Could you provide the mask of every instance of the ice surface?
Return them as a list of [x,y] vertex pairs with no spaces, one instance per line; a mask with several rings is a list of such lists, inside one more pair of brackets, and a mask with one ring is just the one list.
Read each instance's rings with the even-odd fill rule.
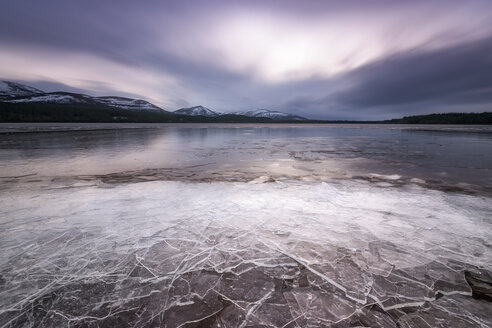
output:
[[472,270],[476,274],[492,271],[491,230],[492,202],[487,197],[452,194],[425,189],[412,185],[389,187],[357,180],[341,180],[330,183],[305,181],[273,183],[264,177],[251,183],[233,182],[194,183],[174,181],[66,186],[55,184],[42,190],[13,189],[0,195],[0,327],[48,327],[73,326],[106,327],[122,326],[213,327],[491,327],[492,302],[474,298],[464,273]]
[[[26,181],[10,180],[11,177],[27,176],[27,180],[46,180],[71,178],[81,176],[88,180],[121,181],[125,182],[152,180],[229,181],[247,181],[266,176],[278,181],[290,180],[303,181],[330,181],[334,178],[356,178],[386,186],[414,183],[425,187],[443,190],[492,195],[492,130],[485,130],[480,133],[463,133],[416,131],[410,132],[388,126],[340,125],[336,126],[302,125],[210,125],[206,124],[186,125],[135,124],[119,125],[100,124],[19,125],[8,123],[7,128],[0,126],[0,184],[26,185]],[[9,133],[17,131],[56,131],[63,129],[94,129],[94,131],[79,131],[48,133]]]
[[[464,132],[410,131],[392,126],[238,125],[124,125],[125,130],[114,129],[122,125],[9,125],[0,138],[0,327],[340,327],[491,327],[492,273],[491,182],[492,136],[489,128]],[[50,133],[14,133],[36,129]],[[58,130],[90,130],[63,132]]]

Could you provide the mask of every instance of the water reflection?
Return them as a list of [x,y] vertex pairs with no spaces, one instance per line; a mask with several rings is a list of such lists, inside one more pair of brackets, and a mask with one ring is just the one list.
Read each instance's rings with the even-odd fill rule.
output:
[[218,173],[225,168],[243,168],[260,173],[271,173],[272,167],[281,163],[296,169],[302,168],[309,174],[326,174],[335,170],[349,176],[368,173],[395,174],[411,178],[429,179],[470,183],[492,187],[492,133],[472,133],[398,129],[388,126],[346,126],[342,127],[312,126],[166,126],[155,128],[57,132],[43,133],[19,133],[0,136],[0,166],[3,177],[33,174],[45,176],[58,176],[111,173],[125,171],[166,168],[180,168],[197,165],[211,165]]

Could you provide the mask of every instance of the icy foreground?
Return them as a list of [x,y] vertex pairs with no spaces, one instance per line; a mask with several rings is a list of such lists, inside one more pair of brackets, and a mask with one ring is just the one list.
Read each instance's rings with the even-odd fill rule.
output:
[[108,327],[387,327],[492,327],[492,302],[472,297],[470,277],[485,279],[492,269],[491,230],[492,204],[490,198],[446,193],[424,189],[417,186],[387,187],[361,181],[341,180],[333,183],[304,183],[290,182],[257,184],[234,182],[190,183],[171,181],[158,181],[141,183],[84,185],[35,191],[17,190],[2,195],[0,211],[0,327],[62,327],[71,326]]

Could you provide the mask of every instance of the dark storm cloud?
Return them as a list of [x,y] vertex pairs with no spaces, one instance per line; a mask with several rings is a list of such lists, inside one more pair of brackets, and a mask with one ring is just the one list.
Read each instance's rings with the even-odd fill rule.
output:
[[[325,88],[325,97],[298,97],[287,102],[285,107],[297,111],[310,107],[313,114],[321,118],[339,119],[344,117],[349,118],[369,118],[375,115],[386,118],[399,115],[406,112],[412,113],[431,112],[436,108],[445,109],[447,105],[462,105],[461,111],[466,112],[474,109],[473,105],[481,104],[484,110],[492,110],[492,36],[482,39],[435,50],[416,49],[392,55],[331,79],[317,82]],[[329,92],[335,86],[342,86],[343,91]]]
[[37,6],[28,1],[3,1],[0,13],[0,42],[4,44],[37,46],[59,51],[74,51],[95,54],[117,61],[131,63],[136,61],[132,56],[136,49],[140,49],[152,41],[147,31],[140,21],[143,17],[134,16],[135,12],[125,1],[113,6],[100,2],[88,1],[52,1],[48,0]]
[[490,92],[475,99],[468,99],[469,101],[488,102],[492,101],[492,41],[492,37],[433,51],[421,51],[417,49],[413,51],[397,54],[385,59],[367,65],[347,74],[343,79],[347,82],[354,84],[351,88],[332,97],[334,101],[353,107],[372,107],[405,104],[428,101],[435,101],[450,98],[458,99],[468,95],[485,91]]
[[210,83],[221,82],[225,84],[233,82],[238,82],[248,80],[250,77],[244,74],[232,71],[220,66],[221,60],[220,56],[217,56],[217,62],[205,65],[203,63],[199,63],[168,53],[161,51],[152,51],[141,55],[140,59],[143,65],[155,70],[160,70],[171,74],[186,81],[189,80],[193,80],[198,83]]

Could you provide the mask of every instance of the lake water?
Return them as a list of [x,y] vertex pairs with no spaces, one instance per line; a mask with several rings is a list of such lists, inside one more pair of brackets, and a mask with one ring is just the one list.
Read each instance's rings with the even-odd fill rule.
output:
[[0,326],[53,327],[65,326],[268,327],[438,327],[488,327],[492,325],[490,297],[473,287],[480,279],[487,287],[492,269],[492,126],[312,125],[172,124],[1,124],[0,134]]

